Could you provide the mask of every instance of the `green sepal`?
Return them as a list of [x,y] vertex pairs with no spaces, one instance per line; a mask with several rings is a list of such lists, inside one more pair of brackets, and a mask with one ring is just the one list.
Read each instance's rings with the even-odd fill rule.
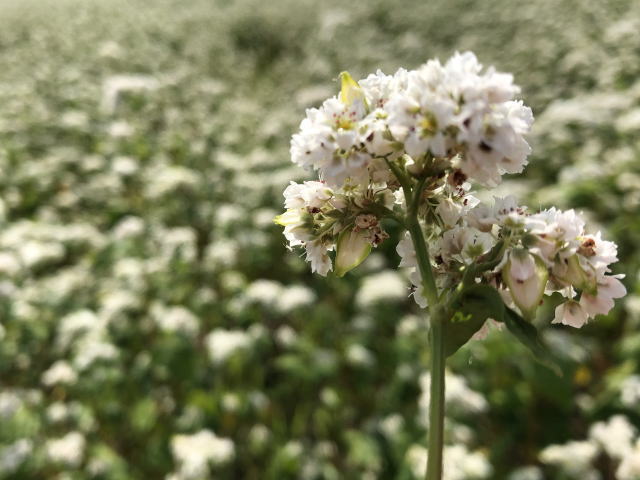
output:
[[455,313],[444,322],[444,352],[447,357],[452,355],[468,342],[471,338],[483,325],[487,319],[491,318],[502,323],[504,314],[504,304],[502,298],[495,288],[485,284],[474,284],[464,289],[451,306]]
[[339,234],[336,247],[335,268],[335,274],[339,277],[341,277],[364,261],[371,251],[372,247],[368,239],[365,238],[362,232],[351,229],[346,229]]
[[577,253],[575,254],[566,260],[566,270],[563,276],[556,275],[560,280],[566,283],[586,292],[590,295],[597,295],[597,287],[596,276],[592,269],[591,275],[581,267]]
[[528,348],[538,362],[551,370],[558,376],[562,376],[562,370],[553,357],[552,353],[543,341],[534,325],[527,321],[510,308],[505,307],[504,322],[510,332],[524,345]]

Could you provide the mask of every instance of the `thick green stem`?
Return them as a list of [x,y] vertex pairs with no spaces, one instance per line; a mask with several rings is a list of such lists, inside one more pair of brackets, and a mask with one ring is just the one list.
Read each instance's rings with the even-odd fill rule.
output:
[[431,374],[430,397],[429,425],[428,438],[428,463],[427,467],[426,480],[442,480],[443,458],[445,399],[445,358],[443,346],[443,325],[441,319],[432,319],[430,331],[431,349]]

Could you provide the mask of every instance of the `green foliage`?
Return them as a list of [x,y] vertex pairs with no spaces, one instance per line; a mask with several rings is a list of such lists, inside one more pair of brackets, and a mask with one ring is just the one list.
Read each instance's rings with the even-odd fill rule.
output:
[[455,312],[453,316],[444,323],[444,335],[445,341],[444,350],[447,357],[452,355],[470,340],[473,335],[481,329],[488,318],[499,322],[503,321],[505,307],[504,303],[497,290],[488,285],[475,284],[465,288],[460,292],[452,306]]
[[537,361],[548,367],[558,375],[561,376],[562,372],[560,368],[553,358],[553,354],[541,339],[537,330],[534,325],[524,319],[510,308],[505,308],[504,321],[509,331],[524,345],[529,349]]

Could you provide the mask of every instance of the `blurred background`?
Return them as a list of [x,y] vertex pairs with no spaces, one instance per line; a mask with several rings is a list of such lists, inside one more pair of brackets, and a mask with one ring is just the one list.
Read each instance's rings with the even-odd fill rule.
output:
[[456,50],[473,50],[484,64],[513,73],[535,115],[532,157],[524,175],[510,177],[496,194],[514,193],[533,209],[552,205],[579,210],[620,247],[615,273],[625,273],[628,293],[612,313],[579,330],[550,325],[551,310],[542,311],[537,322],[563,367],[562,379],[537,364],[508,332],[492,331],[486,340],[472,342],[448,362],[447,480],[638,479],[615,473],[636,440],[640,419],[640,278],[640,3],[634,0],[434,1],[196,0],[109,0],[0,0],[0,479],[202,480],[207,479],[415,479],[424,475],[428,373],[425,317],[413,303],[392,242],[388,242],[345,279],[313,277],[299,252],[287,252],[281,230],[271,220],[282,208],[282,192],[289,180],[311,178],[289,162],[288,141],[309,107],[338,92],[337,74],[345,69],[358,79],[377,69],[415,68],[433,56],[445,60]]

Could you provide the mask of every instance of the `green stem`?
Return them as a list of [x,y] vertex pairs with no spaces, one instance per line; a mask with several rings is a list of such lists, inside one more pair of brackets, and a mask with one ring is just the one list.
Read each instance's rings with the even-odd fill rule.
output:
[[426,480],[441,480],[442,476],[443,462],[444,425],[445,405],[445,359],[443,344],[444,337],[443,326],[441,319],[433,319],[430,330],[431,350],[431,374],[430,397],[429,425],[428,436],[428,463],[427,467]]
[[411,237],[415,249],[419,269],[422,279],[424,294],[427,300],[430,314],[433,315],[438,302],[438,294],[433,272],[431,266],[428,248],[423,235],[422,229],[416,216],[411,214],[407,219],[406,225]]
[[421,226],[418,219],[418,211],[425,181],[425,177],[418,182],[412,194],[403,188],[407,210],[407,216],[406,225],[411,237],[416,253],[417,261],[422,280],[424,293],[428,303],[430,314],[433,314],[438,302],[438,293],[434,274],[431,265],[428,247],[425,241]]
[[426,178],[421,178],[412,190],[404,178],[401,182],[407,207],[407,214],[406,225],[412,239],[422,280],[424,294],[428,303],[430,322],[431,363],[431,377],[428,446],[428,460],[426,480],[442,480],[444,419],[445,409],[444,399],[445,389],[445,364],[446,358],[444,352],[444,324],[439,303],[439,296],[431,263],[427,244],[418,219],[418,210],[420,205]]

